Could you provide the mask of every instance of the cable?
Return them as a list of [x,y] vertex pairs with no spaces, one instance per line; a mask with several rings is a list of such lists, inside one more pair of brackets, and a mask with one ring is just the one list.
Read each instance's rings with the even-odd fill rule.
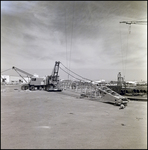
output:
[[5,70],[0,73],[13,69],[12,68]]
[[125,52],[126,52],[125,55],[125,75],[126,77],[126,72],[127,60],[127,56],[129,45],[128,46],[129,41],[128,43],[129,39],[130,31],[127,36],[127,48]]
[[76,79],[80,81],[82,81],[82,80],[75,77],[70,74],[60,67],[59,66],[60,69],[69,75]]
[[68,68],[68,64],[67,51],[67,34],[66,21],[67,15],[67,11],[66,10],[68,9],[65,9],[65,35],[66,47],[66,63]]
[[27,84],[27,80],[26,82],[25,78],[23,78],[23,76],[15,69],[16,72],[22,77]]
[[66,69],[78,76],[86,80],[92,81],[92,80],[85,78],[75,73],[69,69],[61,63]]
[[124,71],[123,60],[123,53],[122,44],[123,46],[122,42],[121,33],[122,35],[121,30],[121,24],[119,24],[120,33],[120,37],[121,47],[121,51],[122,63],[122,67],[121,67],[124,75]]
[[[73,4],[73,12],[72,25],[71,38],[71,46],[70,44],[71,48],[70,46],[70,53],[69,64],[69,68],[70,70],[71,61],[71,57],[72,45],[73,33],[73,28],[74,16],[74,1]],[[70,71],[69,74],[70,76]],[[68,78],[69,80],[69,75]]]

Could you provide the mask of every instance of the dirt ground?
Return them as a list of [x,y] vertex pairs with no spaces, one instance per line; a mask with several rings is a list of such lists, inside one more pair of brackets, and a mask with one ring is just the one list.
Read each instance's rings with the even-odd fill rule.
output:
[[59,92],[33,91],[21,91],[19,86],[1,86],[1,149],[147,149],[147,101],[130,101],[127,107],[123,109],[119,109],[119,106],[115,106],[108,103],[104,103],[99,100],[95,100],[79,98],[79,94],[73,94],[67,91]]

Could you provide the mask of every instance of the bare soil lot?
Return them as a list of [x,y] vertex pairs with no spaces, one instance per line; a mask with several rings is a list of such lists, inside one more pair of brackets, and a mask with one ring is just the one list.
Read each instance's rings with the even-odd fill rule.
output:
[[79,94],[72,94],[66,90],[62,92],[30,91],[21,91],[19,86],[1,86],[1,148],[4,149],[69,149],[147,149],[147,101],[130,101],[125,109],[119,109],[119,106],[115,106],[111,104],[105,103],[98,100],[85,99],[79,98]]

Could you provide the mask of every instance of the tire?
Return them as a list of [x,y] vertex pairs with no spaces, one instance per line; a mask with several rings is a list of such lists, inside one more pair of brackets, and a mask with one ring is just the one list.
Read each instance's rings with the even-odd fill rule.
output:
[[140,90],[140,93],[143,93],[143,90]]
[[47,91],[52,90],[54,89],[54,85],[48,85],[46,88]]
[[35,90],[35,88],[36,87],[32,86],[28,89],[33,90]]
[[21,86],[21,90],[25,90],[25,87],[23,86]]
[[26,84],[26,86],[24,86],[24,90],[27,90],[29,88]]
[[42,90],[44,88],[40,87],[39,86],[39,90]]
[[26,84],[21,86],[21,90],[26,90],[30,87]]

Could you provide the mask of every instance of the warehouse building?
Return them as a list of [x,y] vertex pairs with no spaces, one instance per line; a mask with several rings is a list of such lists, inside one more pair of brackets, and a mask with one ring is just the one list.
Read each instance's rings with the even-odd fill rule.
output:
[[[21,84],[21,83],[27,83],[25,81],[26,80],[27,82],[29,82],[29,78],[28,77],[24,77],[24,79],[22,77],[19,77],[19,76],[11,76],[11,75],[1,75],[1,84]],[[24,79],[26,79],[24,80]]]

